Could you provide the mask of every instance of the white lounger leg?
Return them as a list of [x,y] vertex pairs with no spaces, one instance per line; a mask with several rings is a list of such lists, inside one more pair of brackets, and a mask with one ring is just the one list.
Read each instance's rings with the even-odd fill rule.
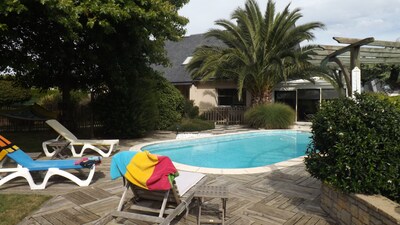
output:
[[5,169],[1,169],[0,172],[14,172],[0,179],[0,186],[4,184],[9,181],[18,177],[23,177],[28,181],[29,185],[32,190],[45,189],[45,188],[50,177],[54,175],[59,175],[64,177],[67,178],[75,183],[80,186],[88,186],[90,183],[94,175],[95,169],[95,165],[93,165],[86,180],[82,180],[70,173],[63,170],[61,170],[57,168],[50,168],[46,174],[44,179],[42,183],[41,184],[37,184],[34,182],[32,177],[28,169],[20,167],[16,168]]
[[37,184],[35,188],[30,188],[33,189],[45,189],[45,188],[50,177],[54,176],[52,175],[57,175],[62,176],[72,181],[78,185],[81,186],[88,186],[90,183],[94,175],[95,169],[95,165],[93,165],[86,180],[82,180],[80,179],[76,176],[70,173],[63,170],[61,170],[57,168],[49,168],[48,172],[46,174],[42,183],[43,184],[38,185]]
[[33,179],[28,169],[27,168],[17,167],[19,168],[1,169],[0,172],[14,172],[0,179],[0,186],[4,184],[9,181],[18,177],[24,177],[27,181],[31,189],[36,189],[37,186],[33,180]]
[[114,149],[116,144],[112,144],[108,147],[108,151],[106,152],[99,148],[91,144],[84,144],[80,153],[79,154],[75,152],[75,150],[72,152],[77,154],[73,157],[82,157],[84,152],[86,149],[90,149],[95,151],[99,153],[102,157],[109,157]]
[[128,181],[125,187],[125,189],[123,193],[120,201],[117,208],[117,211],[121,211],[122,209],[125,198],[130,185],[129,185]]
[[49,157],[51,157],[55,155],[56,151],[54,149],[51,153],[48,148],[48,144],[50,144],[54,142],[55,141],[57,141],[57,139],[53,139],[51,140],[45,141],[42,143],[42,147],[46,156]]

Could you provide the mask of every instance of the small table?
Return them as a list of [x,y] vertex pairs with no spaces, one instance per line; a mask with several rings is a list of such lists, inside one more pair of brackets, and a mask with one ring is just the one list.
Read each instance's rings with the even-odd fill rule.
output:
[[55,158],[64,159],[68,157],[68,155],[64,152],[68,150],[68,145],[69,147],[70,143],[69,141],[61,140],[63,141],[59,140],[61,141],[53,141],[47,145],[50,146],[53,150],[54,148],[55,153],[52,157],[51,159],[57,159]]
[[[198,188],[195,192],[194,197],[198,199],[199,206],[198,213],[197,224],[199,225],[202,223],[209,223],[207,224],[213,223],[225,225],[224,224],[225,217],[226,213],[226,202],[228,198],[228,192],[226,187],[224,186],[215,186],[203,185]],[[221,214],[221,219],[215,219],[217,220],[212,219],[202,220],[201,217],[202,213],[202,209],[205,204],[204,203],[205,198],[221,198],[221,203],[222,203],[216,211],[217,212]]]

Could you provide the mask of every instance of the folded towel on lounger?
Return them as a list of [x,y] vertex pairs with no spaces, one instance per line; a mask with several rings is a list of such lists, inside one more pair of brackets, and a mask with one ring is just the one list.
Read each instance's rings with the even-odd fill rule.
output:
[[89,157],[84,157],[75,161],[74,164],[77,165],[81,165],[83,167],[87,168],[91,168],[94,164],[97,165],[101,163],[102,158],[99,156],[93,156]]
[[172,186],[172,181],[178,174],[177,170],[173,164],[169,157],[152,154],[147,151],[141,152],[124,151],[116,154],[112,157],[110,168],[110,174],[112,179],[116,179],[123,176],[132,183],[142,188],[149,190],[169,190]]

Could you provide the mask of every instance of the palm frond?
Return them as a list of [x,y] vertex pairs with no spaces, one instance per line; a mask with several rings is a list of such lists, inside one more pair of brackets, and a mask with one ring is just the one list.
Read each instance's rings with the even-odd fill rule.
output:
[[226,48],[211,46],[197,48],[187,68],[194,78],[208,79],[213,78],[228,78],[237,82],[238,92],[240,97],[244,87],[253,95],[259,98],[267,91],[272,91],[273,87],[280,82],[297,77],[305,79],[309,79],[316,74],[323,73],[322,69],[314,66],[307,61],[315,54],[316,46],[299,47],[302,41],[308,41],[314,38],[312,30],[324,27],[320,22],[312,22],[296,26],[298,21],[302,16],[299,9],[289,10],[290,4],[286,6],[282,12],[276,12],[273,0],[268,1],[265,13],[261,12],[256,0],[247,0],[244,7],[236,9],[231,16],[232,21],[224,20],[218,20],[214,23],[222,29],[212,29],[206,33],[206,37],[217,38],[225,44]]

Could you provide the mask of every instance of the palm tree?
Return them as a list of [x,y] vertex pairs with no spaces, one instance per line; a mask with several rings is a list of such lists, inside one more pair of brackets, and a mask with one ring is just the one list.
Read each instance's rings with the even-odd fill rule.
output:
[[228,78],[234,80],[237,84],[239,99],[244,88],[252,94],[252,104],[256,104],[270,102],[273,89],[278,83],[294,78],[308,78],[319,69],[307,62],[316,46],[300,47],[300,42],[313,40],[314,36],[312,30],[318,28],[324,28],[323,23],[313,22],[295,26],[296,22],[302,17],[298,9],[289,12],[289,3],[281,13],[276,13],[274,1],[269,0],[263,17],[256,0],[247,0],[244,9],[239,8],[234,11],[231,17],[236,23],[226,20],[216,20],[216,24],[225,29],[212,29],[206,33],[206,37],[213,37],[222,41],[226,47],[202,46],[196,49],[192,59],[187,67],[193,78],[199,78],[206,80],[213,78]]

